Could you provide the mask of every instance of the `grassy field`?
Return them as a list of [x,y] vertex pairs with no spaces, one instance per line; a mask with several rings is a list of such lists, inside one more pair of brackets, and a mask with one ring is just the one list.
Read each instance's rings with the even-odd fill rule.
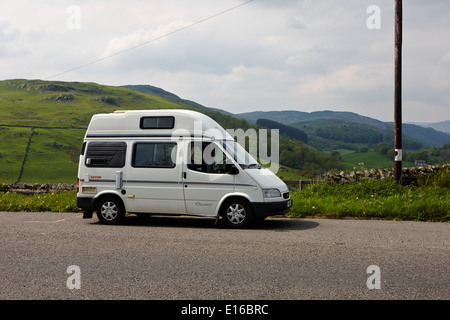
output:
[[[360,170],[366,168],[377,168],[393,168],[394,160],[389,159],[385,156],[380,154],[377,152],[369,151],[364,153],[358,152],[345,152],[345,150],[341,150],[342,152],[341,154],[344,167],[348,170]],[[414,166],[414,163],[403,161],[403,167],[410,167]]]
[[[433,186],[433,182],[428,182],[429,185],[415,186],[403,186],[395,184],[391,178],[382,180],[368,180],[360,182],[337,184],[322,183],[314,185],[305,190],[294,192],[291,196],[294,202],[291,212],[292,217],[322,216],[329,218],[340,218],[344,217],[385,219],[394,220],[435,221],[450,221],[450,188],[446,187]],[[448,173],[446,178],[439,178],[448,181]]]

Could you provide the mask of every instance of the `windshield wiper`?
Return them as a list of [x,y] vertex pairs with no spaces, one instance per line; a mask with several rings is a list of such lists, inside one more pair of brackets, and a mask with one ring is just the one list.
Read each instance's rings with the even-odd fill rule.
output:
[[261,167],[261,165],[257,163],[251,163],[253,164],[249,164],[247,167],[248,169],[255,168],[260,169]]

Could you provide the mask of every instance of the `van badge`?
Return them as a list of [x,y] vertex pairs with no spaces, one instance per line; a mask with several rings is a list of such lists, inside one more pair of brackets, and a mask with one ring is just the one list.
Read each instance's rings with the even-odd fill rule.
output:
[[206,203],[196,202],[195,205],[200,206],[206,206],[210,207],[213,205],[210,203]]

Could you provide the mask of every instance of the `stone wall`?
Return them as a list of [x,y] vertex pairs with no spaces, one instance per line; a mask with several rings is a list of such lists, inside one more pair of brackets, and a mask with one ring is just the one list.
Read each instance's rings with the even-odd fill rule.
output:
[[[384,179],[389,177],[393,177],[393,169],[373,169],[367,170],[363,170],[347,172],[342,171],[338,173],[332,173],[328,172],[323,175],[323,179],[331,182],[332,183],[338,183],[347,182],[360,181],[368,179]],[[410,184],[416,182],[419,177],[425,177],[438,172],[444,168],[450,167],[450,164],[445,164],[443,165],[435,165],[423,166],[407,168],[402,168],[401,183],[404,184]]]
[[59,183],[57,184],[12,184],[2,185],[0,191],[7,192],[13,192],[27,194],[49,193],[56,192],[60,192],[76,190],[76,184],[67,184]]

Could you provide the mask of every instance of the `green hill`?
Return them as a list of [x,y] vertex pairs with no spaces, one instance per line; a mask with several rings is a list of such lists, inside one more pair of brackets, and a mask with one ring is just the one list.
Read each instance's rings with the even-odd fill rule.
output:
[[64,82],[52,82],[37,80],[6,80],[0,82],[0,181],[8,183],[20,182],[35,183],[41,182],[52,183],[74,183],[76,179],[79,152],[86,128],[92,115],[98,113],[108,113],[120,109],[138,109],[159,108],[191,108],[154,95],[145,94],[124,88],[99,85],[94,83]]
[[[359,115],[353,112],[333,111],[318,111],[309,113],[305,112],[289,110],[283,111],[257,111],[238,114],[234,116],[245,119],[254,124],[259,118],[269,119],[304,130],[301,126],[302,123],[314,123],[314,121],[325,120],[335,121],[335,123],[343,122],[357,124],[368,130],[377,130],[391,135],[393,141],[393,132],[394,130],[393,123],[380,121],[369,117]],[[402,129],[403,136],[410,141],[415,141],[420,143],[424,146],[435,147],[439,147],[450,141],[450,134],[433,129],[403,122]],[[326,145],[328,141],[323,141],[325,145],[321,145],[322,140],[318,139],[315,145],[313,140],[308,140],[310,144],[321,150],[329,149]],[[311,132],[307,132],[309,139],[310,137]],[[384,142],[390,142],[385,139]]]
[[[130,110],[168,108],[193,109],[207,114],[227,129],[246,129],[259,127],[246,121],[221,112],[191,103],[187,104],[183,100],[169,99],[156,95],[137,91],[124,87],[106,86],[93,83],[68,82],[17,79],[0,81],[0,183],[76,183],[79,154],[85,132],[92,115],[99,113],[110,113],[116,110]],[[280,152],[284,150],[288,151],[289,161],[283,162],[286,157],[281,159],[282,166],[305,170],[316,170],[322,168],[340,167],[339,163],[329,156],[314,150],[296,140],[280,137]]]

